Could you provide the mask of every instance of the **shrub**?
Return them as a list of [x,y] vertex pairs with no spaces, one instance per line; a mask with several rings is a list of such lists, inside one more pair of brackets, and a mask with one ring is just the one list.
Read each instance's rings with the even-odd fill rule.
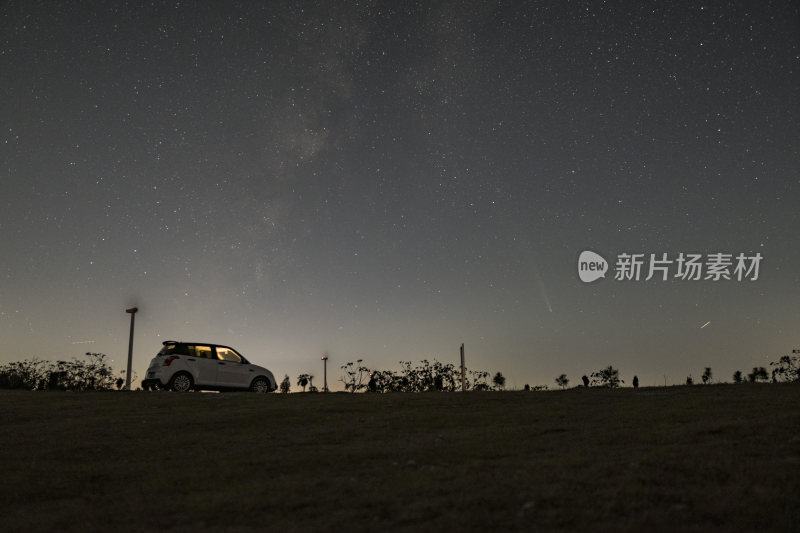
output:
[[369,369],[362,365],[362,360],[360,359],[356,361],[356,366],[353,362],[349,362],[341,366],[341,370],[345,373],[340,380],[345,384],[345,390],[354,393],[367,387],[364,381],[365,377],[369,375]]
[[764,367],[754,367],[752,372],[748,376],[749,381],[752,383],[763,382],[767,382],[769,379],[769,375]]
[[[388,370],[366,369],[360,360],[355,363],[350,362],[341,367],[344,373],[340,381],[344,382],[346,390],[353,392],[364,390],[381,393],[392,392],[453,392],[461,389],[461,379],[460,370],[452,364],[445,364],[435,360],[432,364],[429,360],[422,360],[419,365],[415,366],[409,361],[400,361],[400,368],[399,372]],[[488,382],[489,372],[467,370],[465,382],[466,390],[491,390]],[[503,386],[506,379],[499,373],[503,380]]]
[[773,381],[796,381],[800,379],[800,356],[794,356],[784,355],[776,362],[771,362],[770,365],[775,367],[772,371],[772,375]]
[[493,378],[492,381],[494,385],[497,390],[501,390],[505,388],[506,379],[502,374],[501,372],[497,372]]
[[33,390],[111,390],[115,382],[115,377],[112,369],[108,364],[106,354],[86,352],[87,360],[58,361],[54,362],[34,359],[0,365],[0,388],[21,388]]
[[604,387],[613,388],[618,387],[620,383],[625,383],[619,377],[619,370],[610,366],[606,368],[592,373],[592,385],[596,385]]

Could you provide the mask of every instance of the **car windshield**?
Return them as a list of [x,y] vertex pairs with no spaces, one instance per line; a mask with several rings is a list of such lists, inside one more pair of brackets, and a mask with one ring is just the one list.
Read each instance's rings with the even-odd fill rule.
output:
[[243,362],[243,358],[233,350],[229,348],[225,347],[216,347],[217,356],[219,360],[241,363]]

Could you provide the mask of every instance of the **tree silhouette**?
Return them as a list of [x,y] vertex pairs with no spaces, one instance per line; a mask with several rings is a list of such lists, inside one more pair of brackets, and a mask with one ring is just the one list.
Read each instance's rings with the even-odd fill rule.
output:
[[561,374],[561,375],[557,377],[555,381],[557,385],[564,389],[566,388],[569,382],[569,380],[566,375],[567,374]]
[[741,371],[737,370],[733,375],[733,382],[736,384],[741,384],[743,380],[743,376]]
[[639,381],[637,376],[634,376],[633,379],[632,384],[634,388],[638,388],[639,384]]
[[776,381],[795,381],[800,380],[800,356],[793,356],[785,355],[780,358],[778,362],[771,362],[770,365],[775,367],[772,372],[773,380]]
[[704,384],[708,384],[711,380],[712,375],[711,368],[706,366],[704,372],[701,378]]
[[754,367],[752,373],[748,374],[748,378],[751,383],[764,382],[769,381],[769,375],[767,372],[765,367]]
[[589,387],[590,382],[588,377],[586,375],[582,375],[582,380],[584,387]]
[[472,382],[469,386],[471,390],[478,391],[486,391],[490,390],[487,380],[490,372],[484,371],[478,371],[468,370],[468,374],[472,377]]
[[362,365],[362,359],[357,360],[355,366],[353,362],[349,362],[340,367],[344,374],[340,379],[345,385],[345,390],[354,393],[366,388],[365,378],[369,373],[369,369]]
[[618,387],[620,383],[625,383],[619,377],[619,370],[612,367],[611,365],[606,368],[592,373],[591,375],[593,379],[592,383],[603,387],[614,388]]
[[305,388],[308,384],[309,382],[309,378],[308,374],[303,373],[305,374],[300,374],[298,377],[297,384],[298,386],[302,387],[302,391],[305,392]]
[[506,379],[502,374],[502,373],[498,371],[494,376],[492,380],[494,385],[495,385],[495,388],[501,390],[505,387]]
[[[388,370],[367,369],[361,365],[361,361],[348,363],[342,366],[343,376],[341,380],[348,391],[357,392],[365,389],[381,393],[392,392],[419,392],[432,391],[453,392],[461,389],[461,375],[460,370],[450,363],[445,364],[435,360],[431,363],[424,359],[419,366],[413,366],[411,361],[400,361],[401,368],[399,372]],[[485,371],[467,370],[466,390],[490,390],[490,373]],[[503,387],[506,379],[503,378]]]
[[686,385],[693,385],[693,379],[690,374],[686,379]]
[[35,359],[8,363],[0,365],[0,388],[23,388],[33,390],[44,390],[48,389],[59,390],[111,390],[117,381],[109,364],[108,366],[106,354],[86,352],[87,360],[58,361],[54,362]]

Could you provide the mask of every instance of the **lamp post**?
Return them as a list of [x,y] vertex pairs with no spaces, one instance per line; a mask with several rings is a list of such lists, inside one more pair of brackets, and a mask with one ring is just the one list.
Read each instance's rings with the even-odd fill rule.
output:
[[129,340],[128,357],[127,361],[126,382],[126,390],[130,391],[131,380],[132,364],[132,350],[134,334],[134,322],[135,314],[139,309],[136,307],[132,307],[127,309],[126,308],[126,313],[131,314],[130,335]]
[[463,393],[466,389],[465,366],[464,343],[462,343],[460,349],[461,371],[461,389]]
[[328,392],[327,379],[327,363],[328,357],[327,353],[321,357],[321,361],[322,359],[324,363],[324,383],[323,392]]

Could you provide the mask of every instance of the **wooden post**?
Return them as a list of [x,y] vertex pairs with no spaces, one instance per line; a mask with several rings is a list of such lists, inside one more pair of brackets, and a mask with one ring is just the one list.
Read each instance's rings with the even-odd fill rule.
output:
[[466,389],[465,380],[465,363],[464,348],[464,344],[462,343],[460,348],[461,370],[461,389],[463,393]]

